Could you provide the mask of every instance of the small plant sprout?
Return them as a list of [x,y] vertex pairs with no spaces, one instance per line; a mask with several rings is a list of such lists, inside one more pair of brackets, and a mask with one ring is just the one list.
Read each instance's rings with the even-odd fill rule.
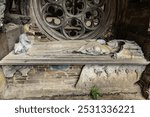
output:
[[102,95],[99,88],[97,86],[93,86],[91,89],[91,90],[90,94],[92,99],[96,100],[100,97],[102,96]]

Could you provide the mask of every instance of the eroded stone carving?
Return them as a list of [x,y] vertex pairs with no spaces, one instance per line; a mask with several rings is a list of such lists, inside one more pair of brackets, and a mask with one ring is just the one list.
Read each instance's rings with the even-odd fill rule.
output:
[[100,89],[104,89],[110,91],[129,91],[129,93],[132,88],[132,90],[136,90],[135,86],[134,88],[134,83],[136,83],[139,79],[142,73],[145,69],[145,66],[141,66],[135,65],[136,66],[124,65],[91,65],[88,65],[84,66],[82,71],[78,82],[76,86],[78,88],[86,89],[89,90],[94,86],[96,86],[100,88]]
[[32,42],[26,34],[21,34],[23,35],[20,35],[19,39],[19,43],[15,44],[14,51],[15,54],[19,54],[27,52],[30,47],[31,49],[32,43]]
[[22,75],[24,77],[28,76],[28,72],[32,69],[31,68],[30,66],[2,66],[4,74],[6,78],[12,78],[17,71],[19,71]]
[[114,40],[107,42],[104,41],[106,40],[98,40],[96,41],[90,42],[87,44],[82,46],[79,50],[75,51],[76,53],[80,53],[90,55],[96,56],[99,55],[109,55],[113,57],[115,59],[137,59],[144,58],[144,57],[143,53],[141,49],[135,42],[122,40]]

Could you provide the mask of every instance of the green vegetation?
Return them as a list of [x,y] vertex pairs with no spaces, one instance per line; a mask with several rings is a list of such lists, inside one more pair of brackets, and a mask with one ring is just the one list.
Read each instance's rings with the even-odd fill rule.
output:
[[102,96],[102,95],[99,88],[97,86],[93,86],[91,89],[90,95],[92,99],[96,100]]

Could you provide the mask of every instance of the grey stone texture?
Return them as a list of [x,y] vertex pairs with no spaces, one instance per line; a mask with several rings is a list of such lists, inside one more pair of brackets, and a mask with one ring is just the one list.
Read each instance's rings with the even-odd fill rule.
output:
[[0,0],[0,29],[3,25],[4,16],[5,6],[5,0]]
[[97,56],[98,55],[109,55],[113,57],[115,59],[144,59],[144,55],[141,49],[138,44],[137,44],[133,41],[119,40],[115,40],[109,41],[106,43],[105,43],[100,40],[96,41],[90,42],[84,45],[78,50],[75,52],[89,55]]
[[[52,67],[50,66],[33,66],[29,72],[28,71],[28,76],[22,76],[22,75],[19,71],[15,73],[13,77],[11,78],[7,78],[7,86],[1,96],[2,99],[91,99],[89,95],[91,90],[83,88],[85,89],[75,87],[76,83],[82,79],[78,80],[83,76],[83,73],[86,69],[81,66],[70,66],[68,69],[60,70],[49,69]],[[136,74],[134,71],[130,71],[129,75],[129,79],[126,74],[125,76],[121,76],[125,74],[123,69],[124,69],[128,66],[124,66],[121,70],[124,72],[121,75],[121,71],[119,72],[120,76],[118,75],[118,77],[114,78],[115,76],[116,75],[110,76],[107,78],[102,77],[102,78],[98,77],[98,78],[100,82],[96,84],[98,84],[102,86],[104,86],[105,90],[100,90],[103,96],[98,99],[143,99],[138,89],[139,87],[134,86],[133,82],[137,80]],[[118,88],[120,90],[115,91],[116,89],[115,87],[125,88],[124,92],[123,92]],[[139,68],[134,67],[128,69],[134,70],[134,69],[138,70],[142,70]],[[108,66],[108,70],[114,69],[113,68],[113,66]],[[131,87],[137,88],[131,91],[130,91]],[[90,76],[92,75],[91,72],[93,72],[91,67],[90,72]],[[97,69],[96,74],[100,74],[100,73]],[[89,80],[86,76],[87,85]],[[99,70],[102,66],[98,66]],[[140,74],[141,71],[136,71]],[[103,76],[106,73],[102,73]],[[4,78],[4,73],[3,75],[3,80]],[[105,82],[107,84],[102,84]],[[84,71],[83,72],[82,69],[83,68]],[[109,78],[113,77],[113,79]],[[112,87],[111,91],[110,87]],[[118,66],[114,67],[115,68]],[[109,71],[112,72],[114,71]],[[132,72],[133,74],[130,73]],[[81,77],[80,75],[81,72]],[[83,86],[84,82],[82,85]]]
[[15,44],[14,51],[15,55],[16,54],[26,53],[27,52],[30,47],[31,49],[32,44],[31,41],[28,36],[24,33],[23,35],[22,33],[19,37],[19,42]]
[[1,59],[5,56],[11,51],[15,48],[14,47],[15,43],[19,40],[19,37],[22,32],[22,26],[17,25],[10,23],[6,25],[5,24],[6,32],[4,33],[0,33],[0,59]]
[[1,97],[1,96],[6,87],[6,79],[4,75],[3,71],[0,67],[0,99]]
[[89,90],[94,86],[98,87],[102,92],[109,93],[127,92],[130,93],[136,92],[140,92],[139,87],[134,84],[139,80],[142,73],[145,69],[145,66],[131,65],[108,65],[110,66],[102,65],[87,65],[85,66],[84,66],[82,71],[78,82],[76,86],[76,87],[80,89],[84,89]]
[[20,72],[23,77],[27,77],[28,75],[29,70],[30,72],[30,66],[2,66],[4,74],[6,78],[12,78],[18,70],[18,72]]

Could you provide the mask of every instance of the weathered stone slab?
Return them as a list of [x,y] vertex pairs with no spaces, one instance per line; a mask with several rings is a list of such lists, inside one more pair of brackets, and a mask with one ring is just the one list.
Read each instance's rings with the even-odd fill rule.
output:
[[136,92],[140,92],[139,87],[134,84],[139,80],[139,79],[142,73],[145,69],[145,66],[140,66],[136,65],[132,66],[126,65],[112,65],[106,66],[108,65],[86,65],[83,69],[80,76],[79,80],[76,86],[76,88],[90,90],[93,86],[97,86],[98,88],[102,90],[102,92],[107,93],[125,92],[130,93]]
[[79,76],[82,69],[82,66],[68,66],[70,67],[62,70],[60,70],[52,69],[52,66],[32,66],[30,72],[29,70],[28,76],[22,76],[22,75],[19,71],[15,73],[13,77],[7,79],[7,88],[3,94],[3,98],[6,99],[23,99],[27,98],[36,97],[48,96],[52,97],[56,95],[71,95],[75,94],[77,95],[81,95],[85,93],[84,91],[79,89],[79,90],[74,87],[77,81]]
[[[149,62],[146,61],[140,48],[134,41],[133,45],[132,42],[131,44],[127,42],[127,46],[128,45],[132,47],[133,46],[133,48],[125,48],[126,43],[123,47],[119,47],[119,51],[117,47],[115,47],[115,52],[112,53],[111,48],[113,51],[113,47],[110,48],[109,45],[102,45],[94,40],[93,41],[89,40],[68,40],[70,41],[66,41],[42,42],[36,42],[36,41],[33,43],[31,48],[25,53],[17,55],[13,51],[0,61],[0,65],[30,65],[53,64],[51,65],[58,64],[78,64],[82,65],[89,64],[109,64],[107,65],[114,64],[130,64],[147,65]],[[87,52],[86,49],[90,50],[90,54],[79,52],[76,51],[82,48]],[[95,55],[92,55],[91,53],[95,52],[95,50],[91,48],[97,48],[96,50],[101,50]],[[114,43],[118,43],[117,45],[121,42],[114,41]],[[128,53],[123,51],[125,49],[129,52]],[[111,50],[108,52],[107,54],[107,50]],[[102,54],[101,52],[102,49]],[[130,56],[128,57],[125,56]]]
[[[7,88],[3,93],[2,97],[4,98],[2,99],[91,99],[89,95],[91,90],[79,88],[75,88],[75,86],[80,76],[80,72],[82,71],[83,66],[71,66],[68,68],[61,70],[57,70],[51,69],[51,66],[33,66],[28,74],[28,76],[24,77],[18,72],[16,72],[12,79],[7,79]],[[103,87],[107,89],[108,90],[102,90],[102,92],[100,92],[104,95],[98,99],[143,99],[139,92],[137,92],[138,87],[134,87],[137,89],[133,92],[129,92],[128,90],[125,92],[117,92],[115,91],[111,92],[107,92],[110,88],[108,85],[107,87]],[[129,87],[135,86],[133,84],[129,82],[129,84],[127,84],[130,90],[131,88]],[[115,79],[119,79],[120,79],[121,84],[123,81],[123,79],[119,77]],[[119,86],[119,80],[116,83],[116,85]],[[111,82],[109,82],[105,85],[107,85]],[[125,85],[122,87],[125,87],[126,84],[122,84]],[[110,86],[115,85],[114,83]],[[112,87],[114,90],[116,89]],[[118,80],[113,81],[115,82],[116,81]],[[127,82],[124,82],[124,83],[128,82],[125,80]],[[129,86],[131,84],[133,85]]]

